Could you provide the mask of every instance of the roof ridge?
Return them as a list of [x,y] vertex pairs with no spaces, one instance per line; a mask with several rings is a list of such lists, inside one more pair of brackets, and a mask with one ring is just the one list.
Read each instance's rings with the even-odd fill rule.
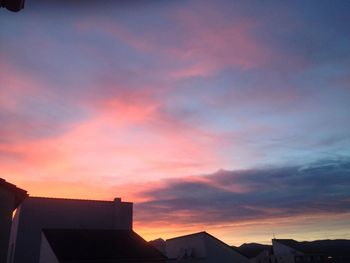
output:
[[47,199],[60,200],[64,200],[79,201],[102,202],[113,202],[113,200],[96,200],[92,199],[76,198],[71,198],[59,197],[55,197],[39,196],[29,196],[28,199]]
[[201,232],[197,232],[189,234],[184,235],[171,238],[167,239],[166,240],[166,241],[180,238],[192,236],[201,234],[206,233],[207,235],[207,232],[205,231],[199,231]]
[[61,232],[65,231],[70,232],[80,232],[84,231],[99,232],[132,232],[138,235],[139,236],[133,229],[120,229],[102,228],[43,228],[42,231],[45,232],[54,232],[56,231]]
[[166,243],[167,241],[176,239],[186,237],[197,235],[204,234],[217,241],[239,254],[243,256],[244,257],[248,257],[246,256],[236,249],[232,247],[226,243],[212,235],[205,231],[200,231],[202,232],[198,232],[186,235],[176,237],[168,239],[167,238]]
[[274,239],[272,240],[281,241],[293,241],[299,243],[311,243],[316,242],[333,241],[350,241],[350,239],[338,238],[336,239],[324,239],[310,240],[306,240],[300,241],[293,239]]
[[27,191],[20,188],[16,186],[16,185],[9,182],[2,178],[0,178],[0,185],[4,185],[2,186],[7,187],[11,189],[12,190],[17,191],[24,192],[26,193]]

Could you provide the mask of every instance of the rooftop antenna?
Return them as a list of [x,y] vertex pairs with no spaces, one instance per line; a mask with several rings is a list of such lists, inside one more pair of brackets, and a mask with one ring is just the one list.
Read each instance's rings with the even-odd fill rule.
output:
[[275,234],[274,232],[273,235],[273,239],[276,239]]

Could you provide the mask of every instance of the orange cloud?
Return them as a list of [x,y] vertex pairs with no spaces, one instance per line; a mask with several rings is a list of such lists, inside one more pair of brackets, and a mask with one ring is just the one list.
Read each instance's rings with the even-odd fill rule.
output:
[[[79,185],[76,192],[71,186],[71,197],[78,197],[91,198],[90,185],[96,183],[96,189],[109,192],[102,195],[112,197],[119,194],[117,188],[111,189],[108,185],[119,185],[141,181],[151,181],[156,179],[196,173],[213,169],[217,166],[218,158],[215,152],[207,151],[215,142],[207,139],[201,140],[202,135],[200,131],[188,125],[171,118],[160,111],[159,102],[149,100],[125,101],[120,98],[112,98],[97,103],[97,108],[88,119],[72,124],[68,130],[61,134],[51,137],[13,143],[9,146],[3,146],[0,150],[15,153],[21,156],[21,165],[8,161],[2,164],[2,172],[7,171],[11,180],[27,189],[30,194],[58,196],[68,192],[54,187],[55,183]],[[82,191],[85,185],[87,192]]]

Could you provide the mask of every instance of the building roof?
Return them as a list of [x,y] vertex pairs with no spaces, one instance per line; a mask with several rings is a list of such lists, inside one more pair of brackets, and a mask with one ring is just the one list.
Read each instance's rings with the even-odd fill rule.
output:
[[194,233],[181,236],[174,237],[166,240],[167,241],[169,241],[177,239],[189,237],[193,236],[197,236],[205,234],[209,235],[207,232],[203,231],[199,232]]
[[14,208],[12,209],[16,209],[23,201],[28,195],[27,196],[27,191],[24,190],[17,187],[16,186],[16,185],[6,182],[4,179],[0,178],[0,188],[2,188],[12,192],[15,196],[15,201]]
[[30,197],[28,199],[32,200],[36,200],[40,201],[42,200],[61,201],[70,201],[87,202],[104,203],[108,203],[120,202],[124,204],[134,204],[131,202],[126,202],[121,200],[123,199],[119,198],[114,198],[114,200],[98,200],[90,199],[74,198],[56,197],[49,197],[43,196],[45,197],[39,196],[29,196]]
[[290,247],[300,252],[307,254],[321,254],[329,256],[350,256],[350,240],[341,239],[333,240],[327,240],[305,241],[299,242],[292,239],[275,239],[272,241],[276,241],[280,243]]
[[44,229],[43,233],[51,247],[57,258],[61,263],[72,262],[87,262],[91,263],[96,262],[102,263],[109,262],[158,262],[156,261],[163,262],[167,258],[132,230],[111,230],[89,229]]
[[233,250],[239,254],[245,257],[247,257],[247,256],[240,252],[236,247],[232,246],[230,246],[224,242],[212,235],[204,231],[200,232],[199,232],[182,236],[176,237],[169,239],[166,240],[166,242],[177,239],[188,237],[194,236],[198,236],[203,235],[215,240],[220,243],[224,246],[229,248]]
[[245,243],[238,247],[232,247],[234,248],[240,252],[242,254],[249,258],[253,258],[259,255],[261,252],[266,251],[270,252],[272,251],[272,247],[271,245],[267,245],[256,243]]

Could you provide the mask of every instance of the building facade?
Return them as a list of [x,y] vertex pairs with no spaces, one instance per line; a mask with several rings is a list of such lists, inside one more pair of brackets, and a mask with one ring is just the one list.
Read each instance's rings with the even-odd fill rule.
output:
[[28,197],[18,209],[15,215],[12,226],[10,240],[9,253],[7,263],[39,263],[41,236],[42,229],[46,228],[63,229],[132,229],[133,210],[132,210],[133,204],[128,202],[122,202],[120,198],[117,198],[112,201],[80,200],[72,199],[48,198],[36,197]]
[[14,211],[18,206],[27,196],[26,191],[16,187],[15,185],[11,184],[0,178],[0,263],[5,263],[7,258],[7,254],[9,243],[10,229],[11,231],[12,216]]
[[338,239],[340,240],[327,240],[305,241],[299,242],[292,239],[272,239],[273,246],[273,250],[275,259],[277,263],[350,263],[350,240]]
[[201,232],[193,234],[179,237],[166,240],[166,254],[170,261],[171,262],[187,262],[224,263],[249,263],[249,259],[243,255],[233,248],[211,235],[205,232]]
[[249,258],[250,263],[277,263],[277,262],[274,257],[273,254],[272,246],[270,245],[255,243],[245,243],[238,247],[235,247],[239,252]]

